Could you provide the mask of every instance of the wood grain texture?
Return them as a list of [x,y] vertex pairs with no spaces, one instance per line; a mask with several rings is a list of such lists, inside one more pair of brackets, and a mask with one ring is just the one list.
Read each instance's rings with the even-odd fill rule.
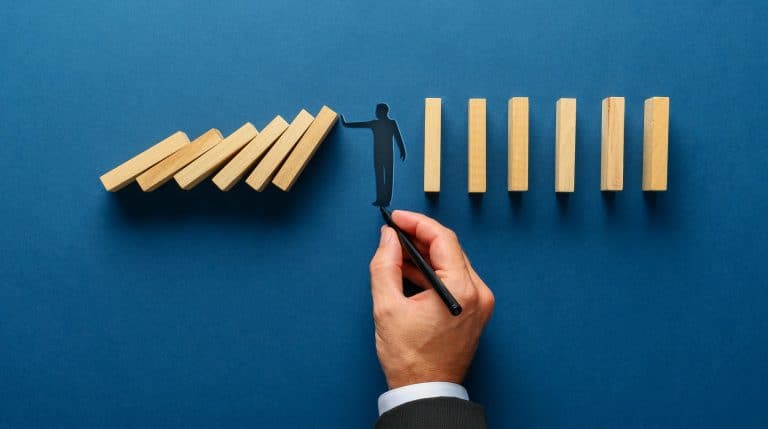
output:
[[144,192],[149,192],[153,191],[171,179],[176,173],[222,141],[223,137],[218,129],[213,128],[199,136],[197,138],[137,177],[136,181]]
[[643,164],[642,183],[642,191],[667,191],[668,161],[669,110],[669,97],[653,97],[645,100],[644,108]]
[[288,128],[288,123],[278,114],[270,123],[265,126],[263,130],[225,165],[212,179],[215,185],[222,191],[228,191],[237,183],[282,134]]
[[441,98],[425,98],[424,144],[424,192],[440,192],[441,172],[441,130],[442,126],[441,115]]
[[177,173],[174,178],[182,189],[188,190],[193,188],[213,173],[218,168],[229,160],[254,138],[258,135],[257,129],[249,122],[248,122],[228,136],[221,142],[206,152],[194,161]]
[[514,97],[508,100],[508,180],[507,187],[508,191],[528,191],[529,137],[529,101],[527,97]]
[[273,179],[273,183],[279,188],[284,191],[289,191],[295,183],[319,147],[335,124],[338,118],[338,114],[326,106],[323,106],[316,116],[314,120],[288,157],[283,165]]
[[486,192],[486,99],[469,99],[468,108],[468,193],[482,193]]
[[142,173],[180,149],[189,142],[188,136],[184,132],[178,131],[106,173],[99,178],[106,190],[112,192],[117,191],[132,182]]
[[556,104],[556,127],[555,160],[555,192],[574,192],[575,188],[575,157],[576,135],[576,108],[577,104],[575,98],[560,98]]
[[621,191],[623,187],[624,138],[624,123],[625,101],[624,97],[608,97],[603,100],[602,105],[601,173],[601,191]]
[[313,115],[302,109],[293,120],[288,128],[266,154],[246,180],[247,184],[259,192],[263,191],[276,173],[282,163],[308,128],[314,119]]

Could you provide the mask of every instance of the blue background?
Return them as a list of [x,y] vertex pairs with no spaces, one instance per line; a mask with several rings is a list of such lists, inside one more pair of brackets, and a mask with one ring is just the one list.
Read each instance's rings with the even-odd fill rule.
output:
[[[768,335],[766,248],[767,119],[768,7],[762,1],[553,1],[463,2],[407,1],[365,2],[13,1],[0,10],[0,279],[0,427],[369,427],[376,418],[376,397],[386,388],[374,351],[367,264],[378,240],[380,217],[370,204],[374,197],[370,132],[336,128],[290,194],[272,188],[261,195],[242,185],[222,194],[208,181],[190,193],[169,185],[145,195],[134,185],[114,195],[103,191],[98,176],[179,128],[193,137],[213,126],[227,134],[249,120],[261,129],[276,113],[290,119],[302,107],[315,113],[325,103],[352,120],[372,119],[376,102],[387,101],[406,138],[408,160],[396,165],[394,206],[427,212],[457,231],[477,270],[496,293],[497,305],[466,384],[473,399],[484,404],[492,427],[529,428],[767,427]],[[643,100],[657,94],[671,97],[669,192],[654,195],[641,193]],[[605,96],[626,96],[625,190],[611,197],[599,193],[600,101]],[[506,193],[506,99],[528,95],[531,105],[530,191],[519,196]],[[558,97],[578,97],[576,194],[558,199],[553,192],[554,103]],[[488,193],[474,200],[466,194],[466,104],[469,97],[488,98]],[[443,192],[434,200],[422,193],[423,98],[443,96]]]

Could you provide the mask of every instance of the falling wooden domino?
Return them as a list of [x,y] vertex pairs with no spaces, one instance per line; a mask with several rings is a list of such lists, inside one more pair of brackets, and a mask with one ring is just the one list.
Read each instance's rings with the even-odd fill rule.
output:
[[645,100],[644,108],[643,166],[642,185],[643,191],[667,191],[668,162],[668,140],[669,118],[669,97],[653,97]]
[[199,136],[194,140],[137,177],[136,180],[143,191],[148,192],[155,190],[173,177],[173,175],[222,141],[223,137],[218,129],[213,128]]
[[228,136],[222,141],[211,149],[206,152],[186,167],[177,173],[174,178],[182,189],[188,190],[193,188],[198,184],[208,177],[218,168],[229,160],[254,138],[259,134],[256,129],[249,121],[237,130]]
[[603,100],[602,105],[601,181],[601,191],[621,191],[623,187],[624,130],[624,121],[625,101],[623,97],[608,97]]
[[576,133],[576,98],[560,98],[556,104],[556,127],[555,162],[555,192],[574,192],[575,186],[575,155]]
[[323,106],[303,136],[296,145],[276,175],[272,182],[279,188],[284,191],[290,190],[304,169],[335,124],[338,118],[338,114],[326,106]]
[[468,193],[482,193],[486,192],[486,99],[473,98],[469,100],[468,109]]
[[508,191],[528,191],[528,186],[529,132],[529,101],[527,97],[514,97],[508,100],[508,182],[507,187]]
[[425,98],[424,144],[424,192],[440,192],[441,146],[441,98]]
[[288,127],[288,123],[278,114],[261,132],[236,155],[214,176],[213,181],[222,191],[228,191],[243,177],[254,164],[272,145]]
[[133,181],[142,173],[169,156],[189,143],[188,137],[184,132],[178,131],[151,147],[115,168],[101,176],[100,179],[106,190],[112,192],[119,190]]
[[305,110],[302,109],[293,120],[290,125],[266,154],[246,180],[248,185],[260,192],[266,188],[282,163],[313,121],[314,117]]

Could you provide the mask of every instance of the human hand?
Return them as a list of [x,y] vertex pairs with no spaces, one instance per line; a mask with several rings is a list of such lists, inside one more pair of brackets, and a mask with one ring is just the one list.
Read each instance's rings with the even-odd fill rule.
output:
[[[494,306],[494,296],[472,267],[462,249],[454,232],[425,215],[397,210],[392,213],[393,220],[407,234],[432,266],[436,273],[463,307],[463,312],[458,316],[452,316],[449,311],[418,268],[409,261],[403,259],[403,252],[395,231],[386,225],[382,227],[379,247],[370,263],[370,269],[377,354],[390,389],[412,384],[433,381],[462,382],[475,353],[483,329],[490,317]],[[403,276],[425,290],[411,297],[403,296]]]

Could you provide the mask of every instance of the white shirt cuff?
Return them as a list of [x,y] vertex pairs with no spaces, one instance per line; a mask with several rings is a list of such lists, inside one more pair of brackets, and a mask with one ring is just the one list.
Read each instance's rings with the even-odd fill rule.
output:
[[424,382],[405,386],[390,390],[379,396],[378,401],[379,416],[396,407],[405,403],[421,399],[440,397],[452,397],[465,400],[469,400],[468,394],[466,390],[463,386],[453,383],[447,382]]

